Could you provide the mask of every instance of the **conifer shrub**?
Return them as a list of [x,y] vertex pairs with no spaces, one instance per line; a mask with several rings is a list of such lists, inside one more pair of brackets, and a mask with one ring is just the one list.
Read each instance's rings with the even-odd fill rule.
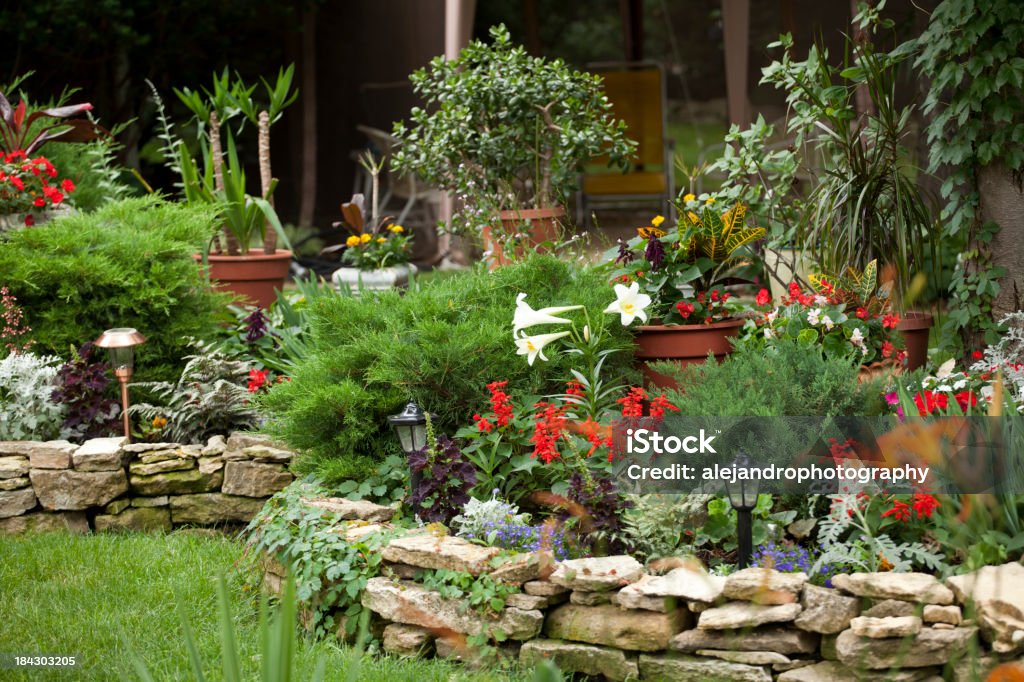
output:
[[[548,362],[538,361],[532,366],[515,353],[511,324],[518,292],[526,292],[533,307],[584,304],[592,314],[599,314],[614,298],[611,286],[601,274],[566,263],[552,256],[535,256],[524,262],[490,271],[481,268],[461,275],[428,281],[406,293],[390,292],[366,298],[328,298],[317,303],[313,311],[312,351],[290,381],[277,385],[261,400],[268,419],[265,429],[305,454],[297,463],[298,473],[317,472],[326,482],[367,477],[386,454],[400,451],[385,417],[399,411],[410,398],[435,415],[437,431],[451,434],[486,405],[487,383],[506,379],[520,394],[537,396],[563,392],[574,357],[550,352]],[[629,351],[611,354],[604,367],[604,377],[634,379]],[[619,342],[627,339],[630,333],[616,323],[608,327]]]
[[0,285],[6,285],[22,307],[35,352],[64,356],[111,327],[135,327],[149,339],[137,349],[136,380],[177,379],[189,351],[188,338],[209,339],[227,318],[226,297],[211,290],[192,257],[213,234],[213,214],[209,209],[168,202],[154,196],[113,201],[92,213],[76,213],[39,226],[0,233]]

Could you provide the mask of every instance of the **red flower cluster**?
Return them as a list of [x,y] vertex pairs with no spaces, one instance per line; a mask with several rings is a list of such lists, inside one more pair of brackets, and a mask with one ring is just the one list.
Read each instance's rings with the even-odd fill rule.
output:
[[[929,416],[937,410],[942,411],[946,410],[949,405],[948,393],[943,392],[924,390],[914,396],[914,402],[918,410],[919,416]],[[952,394],[962,412],[966,412],[969,408],[978,405],[978,397],[971,391],[967,390]]]
[[614,458],[613,443],[612,435],[608,431],[608,435],[602,435],[603,426],[589,418],[580,425],[583,436],[587,439],[591,446],[585,456],[590,457],[600,447],[604,447],[608,449],[608,453],[607,458],[610,463]]
[[882,328],[895,329],[900,321],[900,316],[891,314],[885,314],[882,320]]
[[[28,159],[23,151],[17,150],[0,156],[0,209],[8,213],[28,212],[32,210],[62,203],[68,195],[75,191],[75,184],[69,179],[58,180],[58,172],[51,162],[44,156]],[[29,212],[25,218],[25,225],[30,226],[35,223],[34,217]]]
[[679,411],[679,408],[671,404],[666,396],[662,393],[655,397],[650,397],[642,387],[631,387],[623,398],[619,398],[616,402],[622,406],[622,416],[627,417],[644,417],[644,401],[650,400],[648,414],[655,418],[663,418],[666,410]]
[[584,395],[584,389],[582,384],[576,380],[569,380],[566,385],[566,395],[579,397]]
[[477,429],[481,432],[490,433],[496,425],[500,428],[509,425],[514,417],[514,412],[511,398],[504,390],[508,383],[507,381],[496,381],[485,385],[490,394],[491,417],[486,417],[476,413],[472,417],[476,423]]
[[768,305],[771,301],[771,296],[769,290],[763,287],[757,294],[755,298],[755,302],[757,306],[763,306]]
[[562,437],[566,422],[565,409],[543,401],[535,404],[533,408],[539,411],[535,414],[534,434],[529,441],[534,444],[534,450],[531,457],[539,459],[546,464],[561,456],[558,450],[558,440]]
[[249,371],[248,392],[255,393],[264,388],[267,384],[267,377],[270,371],[265,369],[263,370],[252,369]]
[[940,505],[939,501],[933,496],[929,494],[915,493],[913,497],[910,505],[899,500],[893,500],[893,507],[880,515],[883,517],[891,517],[901,522],[910,520],[915,513],[918,519],[927,518],[931,518],[934,512]]
[[249,372],[249,379],[247,388],[248,392],[253,393],[264,391],[269,391],[272,383],[282,383],[286,381],[290,381],[290,377],[282,376],[273,377],[269,369],[260,370],[252,369]]
[[783,297],[783,304],[788,305],[799,302],[803,306],[808,307],[814,303],[814,295],[807,293],[803,293],[798,283],[794,282],[791,282],[788,289],[789,293],[789,297]]
[[631,387],[625,396],[615,401],[622,406],[622,415],[625,417],[643,417],[643,402],[648,397],[645,391],[642,387]]

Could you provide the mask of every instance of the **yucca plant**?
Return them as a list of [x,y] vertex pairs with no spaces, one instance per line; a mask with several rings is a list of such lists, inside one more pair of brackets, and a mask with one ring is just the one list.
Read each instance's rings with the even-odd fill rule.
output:
[[[844,272],[848,266],[862,271],[873,259],[896,268],[897,298],[908,289],[913,275],[921,269],[929,252],[935,262],[938,233],[931,198],[918,185],[917,176],[924,172],[916,167],[905,140],[912,134],[913,105],[896,106],[897,70],[917,48],[912,40],[886,52],[880,51],[868,40],[847,42],[848,57],[845,69],[831,65],[826,49],[812,46],[803,62],[792,58],[793,39],[787,35],[771,46],[785,49],[782,59],[765,68],[763,81],[786,90],[790,113],[787,125],[798,146],[811,148],[821,157],[820,167],[808,169],[813,175],[798,238],[824,272]],[[866,93],[871,105],[857,106],[858,93]]]
[[229,255],[234,255],[232,246],[238,247],[235,253],[246,254],[254,247],[258,237],[265,243],[269,233],[266,228],[268,223],[283,243],[288,244],[288,239],[270,200],[278,182],[273,179],[263,197],[250,196],[246,191],[246,175],[239,159],[233,137],[229,131],[227,138],[226,164],[222,165],[220,188],[213,170],[212,158],[206,145],[202,145],[204,160],[204,171],[200,173],[198,166],[182,141],[178,148],[178,159],[181,170],[185,196],[189,203],[204,203],[218,205],[223,231],[234,239],[227,240]]

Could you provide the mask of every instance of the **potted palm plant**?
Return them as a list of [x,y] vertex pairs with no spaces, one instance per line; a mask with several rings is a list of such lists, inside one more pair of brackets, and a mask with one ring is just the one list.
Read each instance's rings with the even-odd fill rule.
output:
[[725,287],[747,281],[736,277],[738,269],[751,262],[748,246],[764,237],[766,229],[744,225],[746,206],[738,203],[723,213],[716,206],[712,197],[700,207],[694,199],[680,206],[680,220],[673,230],[660,229],[664,219],[659,215],[647,226],[639,228],[637,236],[609,251],[606,258],[611,265],[611,283],[634,286],[652,298],[652,324],[638,327],[635,356],[644,363],[643,370],[649,382],[666,388],[676,385],[671,379],[652,370],[649,365],[657,361],[669,360],[681,365],[704,362],[710,354],[720,359],[732,351],[730,338],[736,336],[745,321],[735,315],[742,307]]
[[[269,135],[270,127],[298,94],[291,89],[293,67],[280,71],[274,87],[264,81],[269,105],[259,108],[251,96],[255,89],[236,78],[232,83],[227,70],[214,78],[212,92],[204,89],[203,94],[187,89],[176,91],[179,97],[193,112],[199,125],[199,143],[203,160],[202,171],[183,141],[176,144],[176,158],[181,175],[186,201],[215,204],[219,207],[220,231],[211,242],[211,249],[196,257],[206,264],[211,278],[219,288],[229,290],[265,308],[276,300],[275,290],[281,290],[289,270],[292,254],[290,250],[277,248],[278,239],[287,247],[289,242],[271,201],[277,184],[271,173]],[[234,137],[242,132],[241,125],[234,130],[226,123],[239,115],[254,124],[258,134],[258,148],[261,186],[259,195],[248,194],[246,175],[238,154]],[[223,154],[222,133],[226,139],[227,154]]]
[[396,170],[415,173],[425,181],[454,194],[459,204],[451,229],[481,233],[496,262],[502,262],[525,250],[523,244],[550,241],[557,236],[555,225],[565,214],[564,206],[586,161],[605,154],[611,163],[625,169],[636,145],[626,137],[625,123],[614,118],[599,76],[570,69],[563,61],[529,56],[522,46],[514,45],[504,25],[490,29],[491,44],[474,40],[453,61],[437,56],[428,67],[417,71],[409,78],[427,106],[412,109],[410,123],[396,122],[394,132],[401,145],[393,160]]

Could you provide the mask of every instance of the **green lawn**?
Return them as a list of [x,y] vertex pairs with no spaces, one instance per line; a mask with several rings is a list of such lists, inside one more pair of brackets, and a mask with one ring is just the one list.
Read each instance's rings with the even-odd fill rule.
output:
[[[175,603],[180,598],[186,609],[210,680],[221,680],[217,580],[222,572],[228,577],[242,663],[247,669],[246,679],[257,679],[259,667],[258,624],[258,598],[247,590],[241,569],[242,543],[227,538],[179,532],[166,535],[154,534],[71,536],[61,533],[0,539],[0,653],[18,653],[80,656],[81,666],[74,670],[0,671],[0,680],[95,680],[136,679],[130,668],[130,651],[137,651],[156,680],[193,680]],[[298,652],[298,680],[309,679],[320,656],[327,659],[327,680],[347,679],[354,663],[358,663],[356,680],[409,682],[509,680],[508,676],[472,672],[461,666],[440,661],[415,661],[386,656],[356,656],[351,649],[332,642],[302,642]]]

